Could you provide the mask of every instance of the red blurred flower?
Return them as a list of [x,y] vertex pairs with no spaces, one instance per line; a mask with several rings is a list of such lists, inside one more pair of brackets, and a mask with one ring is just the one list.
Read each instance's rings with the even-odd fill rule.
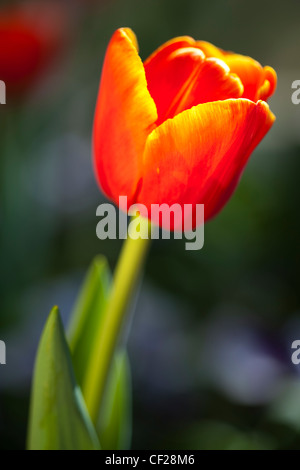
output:
[[0,79],[6,83],[8,95],[22,93],[32,86],[53,60],[61,49],[65,42],[67,25],[66,24],[66,11],[58,1],[34,1],[26,2],[10,7],[2,7],[0,10]]
[[223,51],[208,43],[196,41],[189,37],[174,38],[159,48],[143,64],[139,56],[136,38],[131,29],[119,29],[114,34],[108,47],[104,64],[94,124],[94,156],[96,172],[100,185],[107,196],[117,203],[120,195],[126,195],[130,203],[144,203],[150,211],[152,204],[205,204],[205,220],[212,217],[222,208],[233,192],[250,155],[271,127],[275,118],[265,101],[272,95],[276,87],[276,72],[271,68],[262,66],[251,58]]

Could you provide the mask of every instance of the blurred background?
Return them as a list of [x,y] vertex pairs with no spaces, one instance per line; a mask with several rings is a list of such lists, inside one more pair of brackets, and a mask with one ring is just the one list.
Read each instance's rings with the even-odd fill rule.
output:
[[[149,257],[132,326],[129,344],[133,381],[133,449],[300,449],[300,367],[291,363],[291,342],[300,338],[299,270],[300,262],[299,182],[300,166],[300,107],[291,103],[292,81],[300,79],[299,48],[300,3],[296,0],[279,1],[159,0],[47,0],[10,2],[0,7],[0,79],[7,82],[7,105],[0,105],[0,300],[0,337],[7,345],[7,366],[0,366],[0,449],[23,449],[25,445],[31,377],[38,340],[51,307],[58,303],[66,324],[85,272],[96,254],[105,253],[113,270],[121,247],[120,241],[99,241],[96,237],[96,208],[104,199],[95,182],[91,161],[91,135],[94,109],[105,50],[111,35],[118,27],[129,26],[136,32],[143,60],[164,41],[179,35],[189,35],[253,57],[265,65],[271,65],[278,72],[278,90],[269,103],[278,120],[261,145],[256,149],[234,196],[219,216],[205,226],[205,247],[199,252],[184,251],[184,241],[154,241]],[[21,37],[23,48],[18,46]]]

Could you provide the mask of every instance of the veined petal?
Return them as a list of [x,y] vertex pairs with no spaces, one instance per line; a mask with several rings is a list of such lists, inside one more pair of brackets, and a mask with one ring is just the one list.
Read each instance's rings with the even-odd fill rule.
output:
[[183,111],[199,104],[207,102],[241,97],[244,90],[243,86],[238,76],[230,73],[230,69],[224,62],[219,59],[212,58],[206,59],[204,54],[200,49],[193,47],[182,47],[166,54],[166,49],[172,49],[171,45],[161,51],[160,56],[164,55],[164,60],[153,60],[145,64],[145,69],[149,92],[155,101],[158,112],[158,125],[167,119],[172,118]]
[[95,116],[93,137],[94,155],[94,161],[98,180],[104,192],[111,198],[118,201],[119,195],[128,195],[129,204],[135,193],[138,182],[141,176],[142,158],[147,137],[154,128],[157,117],[157,112],[155,104],[148,91],[143,64],[137,52],[137,43],[134,33],[128,28],[117,30],[110,41],[105,58]]
[[273,95],[276,89],[277,83],[277,75],[275,71],[272,67],[268,66],[265,66],[263,70],[264,72],[264,76],[263,83],[259,90],[258,91],[258,98],[262,100],[267,101],[268,98]]
[[247,98],[253,101],[257,101],[258,99],[267,100],[274,92],[276,88],[277,76],[273,68],[267,66],[263,68],[260,63],[250,57],[221,50],[217,47],[205,41],[197,41],[197,45],[204,53],[208,57],[214,57],[223,60],[229,67],[231,72],[237,74],[240,78],[244,86],[243,98]]
[[163,65],[167,57],[173,52],[179,49],[189,47],[196,47],[196,41],[192,37],[188,36],[180,36],[182,37],[177,37],[170,40],[166,42],[153,52],[144,62],[145,67],[147,67],[151,70],[155,70]]
[[[150,210],[151,204],[159,204],[166,203],[170,205],[177,203],[182,204],[205,204],[205,220],[209,219],[221,209],[232,193],[235,187],[251,153],[273,124],[275,117],[270,111],[268,105],[261,100],[257,103],[244,99],[233,99],[223,101],[201,104],[178,115],[174,118],[167,121],[153,131],[148,137],[144,155],[143,180],[137,202],[145,204]],[[176,220],[173,229],[181,225],[181,221]]]

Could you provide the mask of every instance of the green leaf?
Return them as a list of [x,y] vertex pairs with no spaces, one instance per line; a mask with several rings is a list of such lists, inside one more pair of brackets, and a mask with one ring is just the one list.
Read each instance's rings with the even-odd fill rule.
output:
[[[86,372],[99,337],[102,324],[109,298],[112,277],[106,259],[99,255],[93,262],[87,274],[72,313],[68,337],[76,376],[81,387],[84,383]],[[129,448],[131,437],[131,380],[129,363],[126,352],[117,352],[107,388],[104,400],[98,415],[97,428],[102,448],[107,449],[122,449]]]
[[87,368],[99,330],[101,327],[102,318],[107,304],[111,282],[111,275],[107,261],[104,257],[98,256],[93,262],[88,272],[75,305],[71,318],[68,334],[68,341],[72,355],[73,363],[76,377],[81,387],[83,385]]
[[98,432],[102,448],[106,450],[124,450],[129,449],[131,441],[132,417],[131,394],[131,381],[130,366],[127,353],[123,351],[117,354],[114,363],[114,365],[105,395],[103,404],[97,427]]
[[72,366],[69,350],[66,342],[63,328],[58,309],[56,306],[51,312],[41,338],[38,350],[35,368],[31,401],[28,441],[28,449],[33,450],[91,450],[100,448],[97,436],[90,419],[79,387],[76,382]]

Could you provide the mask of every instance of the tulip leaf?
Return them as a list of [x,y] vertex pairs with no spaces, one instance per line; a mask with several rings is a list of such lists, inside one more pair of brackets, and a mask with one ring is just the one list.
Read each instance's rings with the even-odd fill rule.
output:
[[127,354],[124,350],[116,354],[116,355],[110,379],[106,391],[102,408],[97,427],[97,428],[103,450],[125,450],[129,449],[131,440],[132,425],[131,421],[132,417],[131,394],[131,381],[130,366]]
[[[107,261],[104,257],[98,255],[92,263],[84,281],[74,308],[71,318],[68,337],[75,373],[80,385],[84,384],[86,371],[98,339],[109,298],[112,278]],[[129,363],[126,352],[117,352],[113,362],[113,366],[107,386],[104,401],[99,412],[97,428],[102,448],[107,449],[124,449],[129,447],[131,438],[131,380]]]
[[58,309],[56,306],[51,312],[41,337],[36,360],[31,401],[28,441],[28,449],[33,450],[92,450],[100,448],[98,438],[87,411],[81,391],[75,379],[70,355]]
[[84,384],[85,373],[89,362],[102,320],[104,311],[107,304],[111,281],[111,274],[106,259],[99,255],[92,263],[90,268],[87,274],[72,313],[70,323],[68,334],[68,341],[70,346],[75,373],[80,386]]

